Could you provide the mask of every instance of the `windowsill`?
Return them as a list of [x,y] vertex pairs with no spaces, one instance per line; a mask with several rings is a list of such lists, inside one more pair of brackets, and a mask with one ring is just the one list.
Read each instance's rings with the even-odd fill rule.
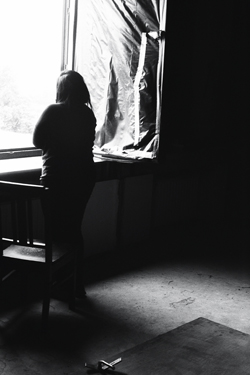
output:
[[[149,174],[153,173],[156,162],[154,161],[147,161],[147,160],[139,162],[123,162],[119,160],[107,160],[98,157],[94,158],[96,167],[97,181],[102,181],[114,179],[119,179],[131,176],[135,176],[145,174]],[[33,174],[35,181],[40,176],[42,164],[42,160],[41,156],[32,156],[34,157],[29,157],[9,159],[4,159],[0,160],[0,179],[7,179],[14,180],[17,175],[18,179],[26,183],[26,175],[29,174],[29,181]]]
[[16,158],[10,159],[6,159],[0,160],[0,175],[4,173],[10,173],[23,171],[40,170],[41,170],[42,165],[42,161],[41,156],[38,156],[34,157]]

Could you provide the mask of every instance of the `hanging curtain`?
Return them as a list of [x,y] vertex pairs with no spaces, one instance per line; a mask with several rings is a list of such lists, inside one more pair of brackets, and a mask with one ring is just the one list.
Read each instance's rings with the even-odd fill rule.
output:
[[95,1],[86,0],[76,2],[77,8],[74,26],[75,33],[74,46],[74,69],[83,75],[90,92],[93,107],[97,120],[97,128],[95,146],[95,154],[103,156],[128,159],[137,159],[146,158],[153,159],[157,157],[159,141],[163,77],[163,64],[165,44],[166,10],[166,0],[130,0],[126,1],[118,0],[101,0]]

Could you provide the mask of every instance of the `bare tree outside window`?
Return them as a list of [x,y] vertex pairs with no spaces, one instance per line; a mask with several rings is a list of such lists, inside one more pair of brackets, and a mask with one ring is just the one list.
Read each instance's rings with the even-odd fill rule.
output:
[[32,134],[34,126],[45,107],[55,101],[56,79],[60,71],[61,59],[62,31],[62,22],[63,0],[1,0],[0,25],[0,51],[1,55],[0,62],[0,149],[6,149],[32,147]]

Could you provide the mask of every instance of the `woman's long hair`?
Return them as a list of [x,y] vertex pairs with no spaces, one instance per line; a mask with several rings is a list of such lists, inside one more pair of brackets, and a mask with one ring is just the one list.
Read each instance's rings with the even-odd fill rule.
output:
[[70,105],[78,105],[87,104],[92,108],[89,91],[82,76],[78,72],[70,70],[66,70],[61,72],[59,77],[57,81],[57,88],[56,103],[66,103]]

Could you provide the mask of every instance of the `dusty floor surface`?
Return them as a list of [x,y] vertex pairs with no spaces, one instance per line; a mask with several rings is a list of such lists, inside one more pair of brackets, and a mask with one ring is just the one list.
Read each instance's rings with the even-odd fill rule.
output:
[[[228,259],[226,250],[221,257],[216,256],[215,248],[223,244],[216,239],[207,241],[208,237],[202,239],[184,238],[171,242],[171,256],[167,256],[164,251],[166,243],[159,241],[156,245],[158,250],[151,245],[148,250],[143,246],[134,258],[135,251],[128,252],[126,256],[115,255],[103,256],[94,264],[90,262],[86,267],[86,283],[87,299],[77,301],[77,312],[70,311],[64,298],[58,294],[52,298],[48,333],[44,334],[40,331],[41,300],[30,300],[26,306],[21,306],[17,299],[13,300],[15,293],[11,296],[6,296],[0,309],[0,374],[7,375],[54,374],[82,374],[85,362],[95,363],[100,359],[105,359],[165,332],[169,331],[199,317],[203,317],[241,331],[250,334],[250,274],[248,265],[243,256]],[[200,252],[191,252],[189,257],[182,252],[184,245],[189,246],[194,245]]]

